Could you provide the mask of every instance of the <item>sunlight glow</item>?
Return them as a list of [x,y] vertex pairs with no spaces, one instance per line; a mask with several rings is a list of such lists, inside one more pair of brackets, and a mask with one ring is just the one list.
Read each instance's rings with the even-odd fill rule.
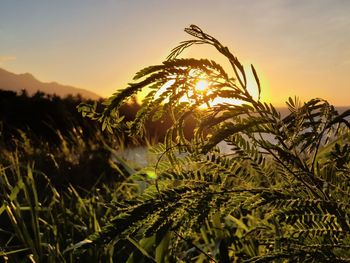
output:
[[253,73],[249,71],[246,77],[247,77],[247,87],[248,91],[252,97],[256,100],[258,100],[259,97],[258,84],[257,84],[255,79]]
[[[247,83],[247,87],[248,91],[255,101],[259,99],[259,94],[258,85],[252,72],[247,70],[246,73]],[[238,99],[228,98],[217,97],[212,101],[210,103],[211,106],[215,106],[221,104],[240,105],[244,104],[245,102],[241,100]]]
[[[167,89],[171,87],[175,82],[175,79],[172,79],[170,80],[163,85],[155,94],[154,96],[156,100],[158,98],[162,95],[160,94],[162,94],[167,91]],[[164,103],[167,103],[169,100],[167,97],[164,101]]]
[[[186,94],[182,96],[179,100],[180,103],[186,102],[187,103],[195,103],[195,99],[197,96],[202,97],[210,96],[213,92],[211,88],[211,81],[207,79],[202,75],[198,76],[197,72],[191,70],[189,74],[192,79],[190,82],[193,88],[188,90]],[[208,100],[198,107],[202,109],[205,109],[216,106],[221,104],[234,105],[241,105],[245,103],[244,101],[238,99],[230,98],[217,97],[212,100]],[[258,100],[259,96],[258,86],[255,79],[253,74],[250,70],[246,70],[247,86],[249,92],[253,99]],[[155,99],[165,92],[175,84],[175,79],[170,79],[155,93]],[[165,98],[164,103],[168,102],[170,98]]]
[[196,84],[195,89],[198,91],[202,92],[204,91],[208,88],[209,84],[207,80],[204,80],[203,79],[199,80]]
[[220,104],[238,105],[242,105],[243,103],[243,101],[237,99],[227,98],[218,97],[216,98],[208,104],[210,104],[210,106],[216,106]]

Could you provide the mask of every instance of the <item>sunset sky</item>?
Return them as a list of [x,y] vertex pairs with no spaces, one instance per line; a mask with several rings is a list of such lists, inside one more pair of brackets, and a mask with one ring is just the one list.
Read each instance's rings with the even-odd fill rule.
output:
[[[29,72],[42,81],[55,81],[91,90],[103,96],[111,95],[115,90],[124,87],[132,78],[134,73],[143,67],[162,62],[172,48],[182,41],[190,38],[182,29],[194,23],[219,40],[238,56],[244,65],[254,64],[262,80],[264,97],[268,101],[281,105],[290,96],[296,95],[305,100],[315,97],[325,98],[335,105],[350,105],[350,1],[346,0],[255,0],[245,1],[227,0],[223,1],[203,0],[192,1],[188,0],[143,0],[59,0],[55,1],[35,0],[0,0],[0,67],[15,73]],[[222,62],[213,49],[201,47],[192,49],[183,55],[192,57],[207,57]]]

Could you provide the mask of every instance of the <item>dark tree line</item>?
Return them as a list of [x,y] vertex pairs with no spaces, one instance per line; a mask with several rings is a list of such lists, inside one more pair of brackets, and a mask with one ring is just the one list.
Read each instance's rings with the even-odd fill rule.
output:
[[80,117],[76,110],[76,105],[83,100],[80,96],[67,96],[65,99],[55,95],[49,95],[42,92],[38,92],[29,97],[25,91],[20,94],[10,91],[0,91],[0,121],[2,124],[2,134],[6,140],[16,135],[18,129],[22,130],[37,139],[44,139],[50,142],[58,142],[58,131],[64,135],[65,135],[75,127],[87,128],[86,130],[87,136],[93,127]]
[[[24,89],[21,94],[11,91],[0,90],[0,128],[1,136],[4,141],[8,141],[18,135],[18,130],[25,132],[31,139],[38,140],[44,140],[50,143],[60,143],[59,133],[65,137],[70,135],[73,130],[79,130],[84,139],[93,139],[97,131],[101,130],[99,124],[83,118],[76,108],[81,102],[91,103],[95,103],[95,101],[85,99],[78,95],[76,96],[69,95],[64,98],[54,95],[50,95],[39,91],[32,96],[29,96]],[[146,137],[152,141],[159,141],[163,140],[165,133],[171,122],[168,118],[154,122],[148,121],[146,127]],[[140,107],[136,100],[132,99],[131,101],[120,108],[119,114],[124,117],[124,124],[133,120]],[[121,130],[115,131],[114,138],[118,138],[127,145],[131,143],[128,138],[128,135]],[[99,108],[101,101],[96,101]],[[144,143],[144,140],[139,140],[138,143]]]

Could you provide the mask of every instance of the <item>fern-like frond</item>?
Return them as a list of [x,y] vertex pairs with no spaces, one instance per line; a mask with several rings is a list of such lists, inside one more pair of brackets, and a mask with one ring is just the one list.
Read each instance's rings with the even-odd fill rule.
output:
[[[154,146],[153,152],[159,160],[152,166],[147,167],[132,176],[130,180],[145,180],[146,189],[134,200],[126,200],[115,207],[119,213],[101,231],[90,237],[93,244],[114,244],[124,260],[132,247],[136,248],[148,259],[154,260],[152,251],[144,249],[141,244],[145,242],[156,250],[167,236],[168,251],[173,261],[216,260],[238,262],[269,262],[273,261],[300,262],[349,262],[350,226],[350,161],[349,110],[339,114],[336,109],[325,100],[313,99],[303,104],[297,98],[286,101],[290,113],[283,117],[273,105],[260,101],[261,84],[254,66],[250,66],[260,95],[256,98],[248,91],[246,71],[241,62],[227,47],[194,24],[184,30],[194,38],[180,43],[162,64],[144,68],[134,76],[135,83],[116,93],[104,103],[104,109],[98,113],[96,105],[81,104],[79,109],[84,115],[102,123],[102,127],[111,131],[121,125],[126,126],[130,136],[142,135],[144,124],[150,120],[158,121],[168,117],[172,125],[165,133],[164,143]],[[211,45],[229,62],[233,70],[233,76],[229,75],[222,66],[212,60],[177,58],[185,49],[198,44]],[[133,121],[125,125],[117,113],[121,104],[142,90],[148,90],[140,109]],[[197,82],[203,79],[208,80],[209,88],[201,92],[195,89]],[[212,104],[217,99],[239,99],[239,104],[227,102]],[[185,136],[186,124],[190,121],[193,128],[193,136]],[[221,146],[227,147],[228,152],[222,151]]]

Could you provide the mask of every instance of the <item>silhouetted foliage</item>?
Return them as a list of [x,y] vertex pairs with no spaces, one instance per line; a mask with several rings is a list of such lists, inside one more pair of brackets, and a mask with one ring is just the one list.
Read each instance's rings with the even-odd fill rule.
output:
[[[246,69],[229,49],[194,25],[184,30],[195,39],[181,42],[161,65],[150,66],[136,73],[134,82],[124,89],[117,92],[105,102],[105,107],[100,111],[86,104],[81,105],[80,110],[84,115],[100,122],[103,128],[112,131],[124,123],[117,111],[123,103],[143,89],[149,91],[134,121],[128,124],[131,136],[142,135],[142,128],[149,118],[158,119],[171,115],[172,125],[168,130],[163,144],[156,145],[152,151],[159,154],[159,161],[133,177],[144,179],[148,184],[143,194],[115,206],[119,214],[104,228],[71,248],[95,246],[115,247],[115,256],[122,262],[228,262],[350,262],[350,180],[350,161],[348,150],[350,142],[349,123],[350,110],[340,113],[324,99],[313,99],[303,104],[290,98],[287,103],[290,112],[283,118],[273,105],[260,101],[261,84],[253,65],[251,69],[258,88],[258,98],[254,97],[248,89]],[[234,74],[233,78],[216,62],[205,59],[183,59],[177,58],[185,48],[199,44],[206,44],[213,47],[228,60]],[[195,126],[194,138],[186,138],[183,133],[184,120],[191,115]],[[203,92],[195,91],[195,84],[201,79],[206,79],[211,89]],[[212,103],[217,98],[239,99],[241,103]],[[230,152],[221,152],[219,143],[230,145]],[[151,168],[155,172],[152,178],[147,173]],[[207,105],[207,109],[201,109],[202,104]]]

